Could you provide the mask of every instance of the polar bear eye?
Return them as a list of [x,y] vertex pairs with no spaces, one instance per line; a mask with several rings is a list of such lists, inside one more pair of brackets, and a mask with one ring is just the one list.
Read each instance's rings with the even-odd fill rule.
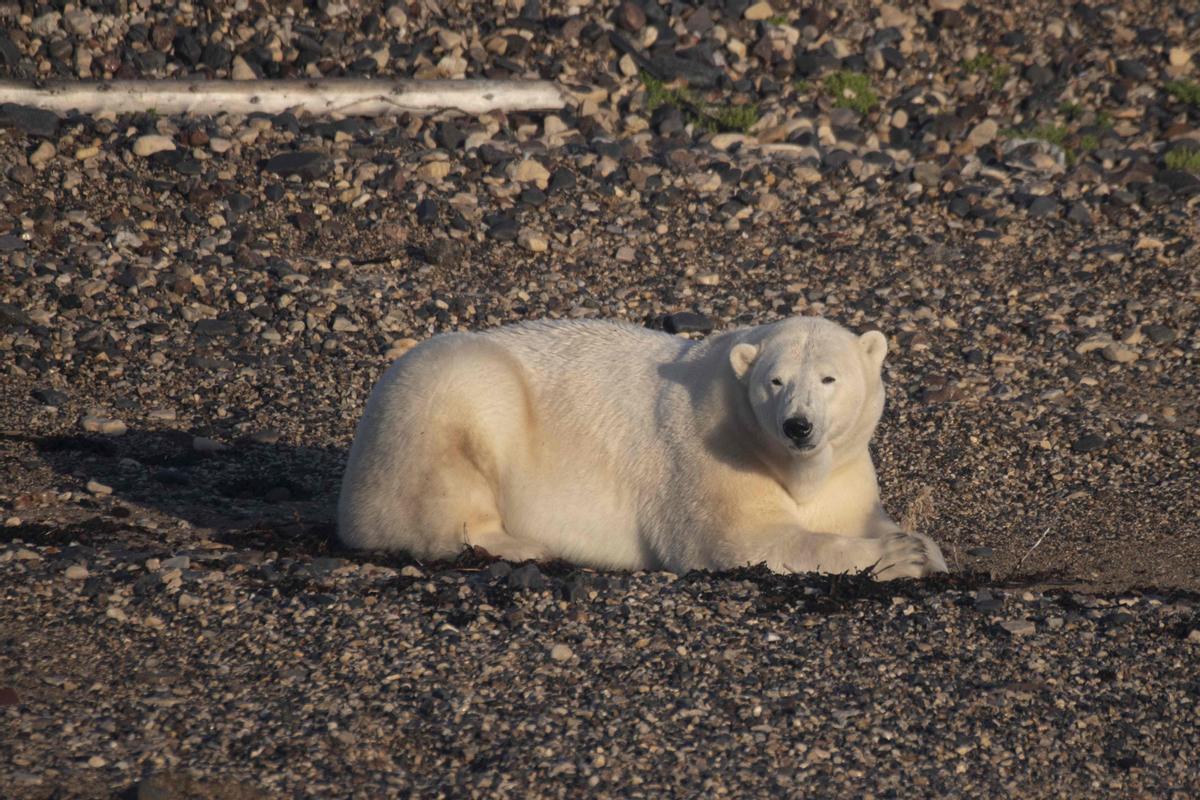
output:
[[834,383],[836,379],[832,376],[827,376],[822,379],[822,384],[830,384]]
[[777,378],[772,378],[771,381],[772,385],[777,386],[782,386],[782,382],[781,379]]

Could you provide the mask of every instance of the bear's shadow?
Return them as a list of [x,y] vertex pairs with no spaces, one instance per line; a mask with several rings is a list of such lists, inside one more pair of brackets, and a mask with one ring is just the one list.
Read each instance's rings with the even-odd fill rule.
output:
[[66,487],[80,492],[91,480],[111,489],[111,495],[82,500],[81,506],[99,511],[101,517],[120,521],[136,517],[139,509],[151,509],[211,533],[214,540],[247,545],[268,545],[272,535],[282,535],[288,546],[318,556],[334,550],[334,512],[347,450],[342,448],[299,446],[283,442],[264,444],[247,439],[237,440],[212,453],[196,448],[194,434],[183,431],[132,428],[122,436],[75,434],[48,436],[16,436],[9,434],[4,437],[33,445],[37,461],[77,483]]
[[[161,551],[171,546],[158,532],[136,525],[139,509],[150,509],[203,530],[203,538],[240,548],[285,553],[292,556],[335,557],[396,567],[411,564],[432,567],[404,554],[354,551],[343,548],[336,539],[335,514],[337,497],[348,451],[344,448],[299,446],[283,442],[264,444],[247,439],[234,441],[216,453],[196,450],[193,433],[173,430],[130,429],[123,437],[86,434],[39,436],[0,434],[0,438],[32,445],[37,459],[76,485],[59,487],[82,491],[90,480],[111,488],[111,496],[82,500],[81,505],[97,513],[84,522],[64,525],[27,524],[0,530],[0,541],[23,540],[63,546],[88,539],[96,545],[106,539],[125,548]],[[691,572],[692,580],[707,575],[741,581],[750,575],[777,593],[815,581],[835,581],[851,599],[893,594],[914,581],[904,580],[878,585],[863,576],[782,576],[752,567],[725,573]],[[924,579],[922,592],[951,588],[962,590],[987,585],[1033,586],[1058,577],[1050,574],[1011,575],[997,582],[997,577],[970,571]],[[479,549],[466,551],[440,567],[476,570],[497,560]],[[559,561],[538,564],[544,575],[561,577],[589,570]]]

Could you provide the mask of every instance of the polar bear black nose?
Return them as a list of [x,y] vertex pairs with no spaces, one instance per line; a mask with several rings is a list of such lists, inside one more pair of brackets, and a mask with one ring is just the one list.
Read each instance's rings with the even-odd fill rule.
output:
[[783,431],[786,437],[796,444],[804,444],[812,433],[813,427],[811,422],[806,417],[793,417],[786,420],[783,424]]

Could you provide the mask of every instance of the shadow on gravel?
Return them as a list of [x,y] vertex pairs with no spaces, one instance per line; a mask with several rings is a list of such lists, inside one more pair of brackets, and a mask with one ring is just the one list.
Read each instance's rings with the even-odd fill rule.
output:
[[[506,593],[511,587],[510,573],[522,572],[517,589],[550,589],[577,600],[596,585],[619,586],[630,581],[628,574],[596,572],[560,561],[521,566],[504,564],[480,549],[466,550],[454,561],[429,563],[401,554],[347,550],[336,542],[333,513],[345,456],[343,450],[241,441],[212,453],[198,451],[189,432],[132,430],[120,437],[81,435],[34,437],[0,435],[4,439],[31,444],[41,459],[56,471],[84,482],[95,480],[112,488],[112,497],[83,501],[82,506],[97,513],[85,520],[59,524],[28,523],[0,529],[0,542],[20,541],[63,548],[109,547],[154,556],[169,555],[182,544],[134,521],[136,506],[149,507],[202,528],[191,540],[206,539],[239,552],[320,564],[323,570],[344,562],[392,567],[418,566],[424,574],[453,571],[500,581]],[[835,613],[863,602],[889,603],[895,598],[919,599],[949,591],[1037,588],[1047,593],[1069,595],[1071,590],[1054,588],[1066,578],[1066,570],[998,575],[974,570],[916,580],[873,581],[867,573],[840,575],[778,575],[761,565],[718,573],[696,571],[681,577],[678,585],[701,601],[720,602],[731,583],[748,582],[757,587],[757,612]],[[293,574],[274,584],[282,593],[321,591],[320,574]],[[1200,593],[1136,588],[1127,592],[1200,602]],[[406,588],[418,578],[404,576],[395,580],[397,591]]]
[[244,439],[210,453],[196,448],[194,435],[188,432],[131,429],[123,436],[75,435],[32,437],[6,435],[2,438],[33,445],[39,458],[60,474],[86,482],[94,480],[112,489],[112,501],[96,498],[97,509],[113,501],[148,507],[200,527],[241,527],[265,520],[300,519],[310,522],[331,520],[345,458],[342,448],[300,447],[284,443],[266,444]]

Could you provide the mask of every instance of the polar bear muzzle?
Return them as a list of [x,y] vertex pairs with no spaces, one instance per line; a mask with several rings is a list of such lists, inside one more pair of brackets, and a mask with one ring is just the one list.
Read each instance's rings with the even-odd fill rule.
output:
[[813,431],[813,424],[805,416],[795,416],[785,420],[782,427],[784,435],[797,447],[801,449],[811,449],[813,445],[811,439]]

